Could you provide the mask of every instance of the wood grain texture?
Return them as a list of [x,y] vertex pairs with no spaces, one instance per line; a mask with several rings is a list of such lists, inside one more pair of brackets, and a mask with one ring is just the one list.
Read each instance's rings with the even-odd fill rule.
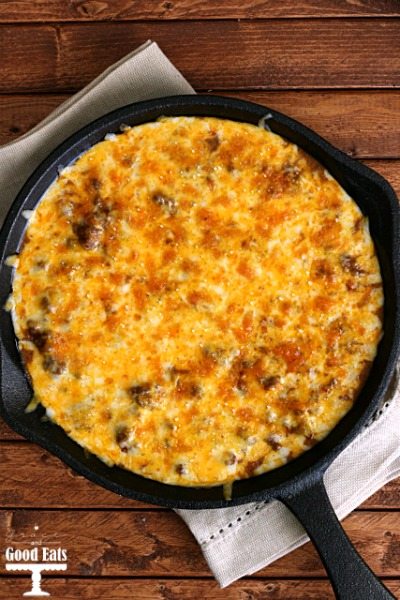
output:
[[377,509],[381,510],[388,509],[393,509],[400,510],[400,479],[395,479],[387,484],[379,490],[364,503],[360,508],[363,509]]
[[[400,157],[400,91],[394,90],[377,91],[349,91],[327,92],[321,91],[239,92],[229,92],[224,94],[252,101],[282,112],[302,122],[313,129],[343,150],[356,158],[389,158]],[[0,144],[9,142],[28,131],[68,97],[67,95],[28,95],[8,95],[0,96]]]
[[[89,581],[75,578],[51,578],[43,574],[42,588],[51,593],[52,597],[67,600],[123,600],[130,598],[137,600],[191,600],[200,597],[204,600],[334,600],[334,595],[328,580],[271,580],[259,581],[252,579],[245,579],[234,583],[227,588],[221,589],[216,582],[208,579],[204,580],[166,579],[150,580],[130,579],[102,579],[94,578]],[[15,578],[5,577],[0,579],[0,597],[9,600],[20,600],[22,595],[29,587],[29,580],[25,577]],[[400,581],[384,581],[387,586],[396,596],[400,598]]]
[[5,423],[1,417],[0,418],[0,441],[9,440],[22,440],[23,438],[16,433]]
[[25,21],[33,22],[50,21],[133,20],[131,21],[154,19],[222,19],[227,18],[242,19],[317,17],[388,16],[400,15],[400,8],[397,0],[328,0],[301,0],[294,2],[290,0],[241,0],[225,0],[221,2],[198,0],[126,0],[38,0],[34,2],[26,0],[1,0],[0,5],[0,22],[7,22],[11,23]]
[[[143,509],[147,506],[155,509],[154,506],[125,498],[94,484],[77,474],[60,460],[38,446],[34,444],[18,443],[9,444],[1,443],[0,448],[0,506],[4,507],[47,508],[110,508]],[[42,494],[45,488],[46,494]]]
[[[2,59],[0,65],[0,73],[4,70],[7,74],[7,81],[5,88],[0,85],[0,93],[6,91],[7,86],[14,80],[19,82],[17,87],[29,90],[36,80],[47,79],[47,89],[51,90],[54,85],[56,87],[58,54],[57,30],[53,27],[38,27],[32,30],[32,28],[0,26],[0,55]],[[8,64],[4,65],[4,59]]]
[[284,113],[308,126],[339,148],[356,158],[400,158],[400,91],[391,91],[346,91],[326,92],[320,91],[262,92],[235,93],[231,95],[258,103]]
[[[0,0],[0,137],[0,145],[26,132],[66,98],[68,93],[78,90],[118,59],[149,38],[156,40],[162,49],[199,91],[213,90],[255,101],[286,113],[310,126],[337,146],[363,161],[386,177],[400,195],[400,18],[399,0],[257,0],[83,0]],[[67,576],[43,577],[43,587],[55,598],[66,600],[121,600],[127,598],[145,600],[190,600],[199,597],[209,600],[333,600],[334,595],[315,550],[308,544],[255,574],[222,590],[214,581],[199,547],[184,524],[173,512],[124,499],[75,474],[59,460],[37,446],[22,440],[0,420],[0,507],[0,538],[3,546],[26,547],[31,541],[68,548],[69,560]],[[385,583],[400,599],[400,478],[381,489],[343,522],[356,546],[378,575],[391,578]],[[5,574],[4,561],[0,561],[0,600],[15,600],[30,588],[29,577]]]
[[[156,511],[156,506],[143,503],[121,497],[92,483],[76,473],[57,458],[38,446],[24,441],[18,443],[21,439],[9,429],[5,431],[6,425],[4,424],[2,436],[4,440],[8,437],[17,443],[8,444],[3,440],[0,446],[0,507],[31,508],[93,508],[142,509],[149,507]],[[357,510],[381,510],[385,509],[400,510],[400,479],[395,479],[384,486],[362,504]],[[42,489],[46,489],[46,496],[42,494]],[[68,493],[64,493],[67,487]]]
[[[75,579],[53,579],[45,575],[41,585],[43,589],[50,592],[52,596],[66,600],[125,600],[129,598],[141,600],[191,600],[200,596],[204,600],[298,600],[306,598],[310,600],[332,600],[334,596],[327,581],[281,581],[263,582],[251,580],[247,580],[235,583],[227,589],[220,589],[217,583],[207,580],[137,580],[131,579],[121,580],[94,579],[90,581]],[[8,578],[0,578],[0,598],[6,598],[10,600],[20,600],[21,596],[28,589],[29,585],[27,578]],[[393,586],[398,589],[397,581]]]
[[[5,546],[26,547],[30,542],[50,547],[62,547],[68,550],[68,575],[73,576],[153,576],[196,577],[209,576],[209,570],[198,545],[181,519],[173,512],[109,511],[36,511],[15,510],[0,512],[0,536]],[[400,521],[396,513],[384,512],[355,512],[344,521],[344,527],[360,553],[378,575],[400,578]],[[257,572],[257,576],[286,578],[289,572],[291,577],[325,577],[325,571],[315,550],[309,543]],[[0,573],[6,573],[3,562],[0,566]],[[242,520],[242,526],[246,525],[246,516]]]
[[[222,590],[215,581],[207,580],[191,580],[161,579],[157,580],[113,579],[98,579],[94,578],[89,581],[72,578],[52,578],[43,573],[42,588],[56,598],[67,600],[123,600],[129,598],[141,600],[192,600],[198,597],[206,600],[334,600],[334,595],[327,580],[287,580],[257,581],[249,579],[239,581]],[[29,581],[27,577],[16,578],[5,577],[0,579],[0,597],[9,600],[20,600],[23,593],[29,589]],[[390,581],[385,583],[393,593],[397,594],[400,590],[400,584],[396,581]]]
[[[76,473],[55,457],[35,444],[21,443],[8,443],[2,442],[0,446],[0,507],[30,508],[103,509],[107,508],[139,510],[149,507],[154,510],[160,507],[124,498],[92,483]],[[371,497],[360,507],[364,510],[373,509],[400,509],[400,478],[388,484]],[[45,488],[46,494],[42,494]]]
[[149,38],[157,40],[163,50],[195,88],[200,90],[322,88],[389,88],[400,87],[400,19],[358,19],[346,19],[234,21],[150,22],[131,23],[123,22],[30,26],[22,25],[0,25],[0,93],[19,91],[71,91],[82,87],[107,67]]

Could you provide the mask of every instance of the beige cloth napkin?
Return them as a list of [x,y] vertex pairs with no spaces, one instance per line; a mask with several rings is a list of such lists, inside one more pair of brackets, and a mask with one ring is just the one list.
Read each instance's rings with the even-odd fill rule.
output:
[[170,62],[155,43],[148,41],[112,66],[82,90],[63,103],[31,131],[14,141],[0,148],[0,226],[3,221],[8,208],[16,194],[28,177],[47,155],[65,139],[91,121],[117,108],[134,102],[171,95],[195,93],[189,84]]
[[[192,88],[168,60],[155,43],[148,42],[110,68],[88,86],[63,104],[30,132],[0,149],[0,222],[25,179],[48,153],[72,133],[90,121],[118,107],[136,101],[169,95],[194,93]],[[183,518],[199,543],[212,572],[222,587],[243,576],[253,573],[307,541],[304,531],[297,521],[283,505],[275,502],[204,511],[178,510],[178,514]],[[328,470],[325,480],[329,495],[340,519],[345,516],[384,484],[400,474],[400,396],[395,380],[381,413],[341,455]]]

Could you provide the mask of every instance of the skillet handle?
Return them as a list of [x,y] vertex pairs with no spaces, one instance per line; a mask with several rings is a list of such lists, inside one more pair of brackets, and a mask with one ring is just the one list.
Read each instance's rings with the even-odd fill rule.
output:
[[322,478],[289,495],[283,495],[279,498],[301,522],[318,551],[332,584],[337,600],[387,600],[395,598],[389,591],[375,576],[363,560],[358,554],[345,533],[336,515],[328,497]]

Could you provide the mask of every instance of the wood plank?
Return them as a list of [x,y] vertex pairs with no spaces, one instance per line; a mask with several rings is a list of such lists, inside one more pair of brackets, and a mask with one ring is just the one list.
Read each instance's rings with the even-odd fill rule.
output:
[[[110,511],[34,511],[16,510],[0,512],[0,539],[4,540],[4,545],[23,548],[31,542],[47,546],[59,546],[68,550],[68,572],[70,576],[146,576],[161,577],[165,575],[180,577],[194,577],[209,576],[209,571],[198,545],[181,519],[174,512]],[[373,512],[355,512],[344,521],[344,527],[360,553],[379,576],[400,578],[400,521],[397,513]],[[291,577],[325,577],[325,571],[314,548],[309,543],[258,572],[257,576],[286,578],[289,572]],[[1,563],[0,570],[5,574],[5,566]]]
[[0,441],[18,440],[22,440],[23,438],[16,433],[5,423],[1,417],[0,418]]
[[[92,579],[88,580],[70,579],[52,579],[43,573],[42,589],[49,592],[52,596],[66,600],[121,600],[128,598],[137,598],[141,600],[192,600],[200,595],[203,600],[259,600],[269,598],[276,600],[322,600],[329,600],[335,598],[328,581],[283,581],[263,582],[251,580],[242,580],[233,584],[226,589],[221,589],[214,580],[137,580],[133,579],[123,580]],[[0,596],[9,600],[20,600],[21,596],[29,587],[28,578],[0,578]],[[394,585],[398,588],[397,581]]]
[[343,91],[325,92],[321,91],[257,92],[228,94],[267,106],[300,121],[324,137],[334,145],[356,158],[396,158],[400,156],[400,92],[394,91]]
[[57,95],[53,94],[47,95],[27,95],[0,95],[0,145],[8,143],[24,134],[31,129],[42,120],[53,110],[69,97],[66,95]]
[[[57,78],[56,74],[58,57],[57,52],[57,30],[53,27],[37,27],[33,29],[28,27],[10,27],[5,25],[0,27],[0,55],[2,59],[0,66],[0,73],[5,72],[7,82],[4,88],[0,85],[0,93],[6,91],[6,87],[13,82],[17,82],[17,88],[28,89],[33,83],[32,91],[36,81],[42,81],[46,72],[47,82],[46,86],[49,91],[56,86]],[[7,60],[8,65],[4,65],[3,60]]]
[[[301,121],[325,137],[333,144],[357,158],[387,158],[400,157],[400,91],[394,90],[386,91],[347,91],[327,92],[321,91],[239,92],[229,92],[227,95],[252,101],[282,112]],[[67,95],[31,95],[8,95],[0,96],[0,144],[9,142],[28,131],[68,97]]]
[[239,19],[318,17],[385,16],[395,16],[400,14],[400,8],[397,0],[325,0],[300,0],[296,2],[289,0],[225,0],[221,2],[198,0],[148,0],[144,2],[140,0],[85,0],[81,1],[65,0],[36,0],[32,2],[28,0],[1,0],[0,5],[0,22],[20,22],[117,20],[131,21],[154,19],[221,19],[226,18]]
[[[43,573],[42,588],[56,598],[67,600],[123,600],[130,598],[142,600],[192,600],[199,597],[205,600],[333,600],[334,596],[330,583],[326,580],[270,580],[258,581],[254,579],[243,579],[232,584],[227,588],[221,589],[213,579],[198,580],[172,579],[145,580],[131,578],[127,579],[120,579],[92,578],[88,580],[72,578],[52,578]],[[20,600],[23,593],[29,589],[29,577],[5,577],[0,579],[0,597],[10,600]],[[390,580],[384,583],[396,596],[400,598],[400,581]]]
[[[151,505],[124,498],[93,483],[77,474],[60,460],[35,444],[17,443],[8,444],[2,443],[0,447],[0,506],[32,508],[36,507],[47,508],[104,508],[108,507],[132,509],[157,508]],[[46,494],[42,495],[45,488]]]
[[[147,506],[156,509],[155,505],[149,505],[124,498],[90,482],[67,467],[63,462],[35,444],[19,443],[3,443],[0,446],[0,506],[18,508],[74,508],[87,509],[94,508],[98,509],[107,508],[142,509]],[[364,510],[371,509],[400,509],[400,478],[385,486],[363,504],[360,508]],[[44,497],[42,489],[47,489]],[[68,488],[68,495],[64,492]]]
[[111,64],[125,55],[148,38],[155,39],[167,55],[195,87],[199,90],[321,88],[387,88],[400,87],[400,19],[360,19],[349,19],[225,21],[121,22],[32,26],[26,25],[0,26],[0,93],[8,93],[16,91],[72,91],[82,87]]
[[377,509],[381,510],[390,509],[395,509],[400,510],[400,477],[387,484],[379,490],[364,503],[360,508],[363,509]]

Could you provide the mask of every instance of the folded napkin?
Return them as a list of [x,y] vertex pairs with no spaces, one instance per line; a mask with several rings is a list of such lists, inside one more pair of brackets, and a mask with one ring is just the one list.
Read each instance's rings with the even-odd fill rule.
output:
[[64,140],[89,122],[115,109],[133,102],[173,95],[195,93],[189,84],[170,62],[155,43],[148,41],[137,49],[109,68],[86,87],[63,103],[33,129],[16,140],[0,148],[0,179],[1,183],[0,202],[0,226],[8,209],[17,192],[28,177],[44,158]]
[[[29,133],[0,148],[0,224],[19,189],[28,176],[47,154],[72,133],[90,121],[116,108],[135,101],[177,94],[195,93],[192,88],[168,60],[155,43],[149,41],[110,68],[88,86],[59,107]],[[299,523],[281,503],[275,501],[268,503],[252,504],[229,508],[203,511],[180,510],[176,512],[183,518],[199,543],[211,570],[222,587],[245,575],[253,573],[306,542],[308,538]],[[363,432],[336,460],[328,470],[325,479],[328,492],[339,518],[345,516],[383,485],[400,474],[400,395],[396,376],[378,414]]]

